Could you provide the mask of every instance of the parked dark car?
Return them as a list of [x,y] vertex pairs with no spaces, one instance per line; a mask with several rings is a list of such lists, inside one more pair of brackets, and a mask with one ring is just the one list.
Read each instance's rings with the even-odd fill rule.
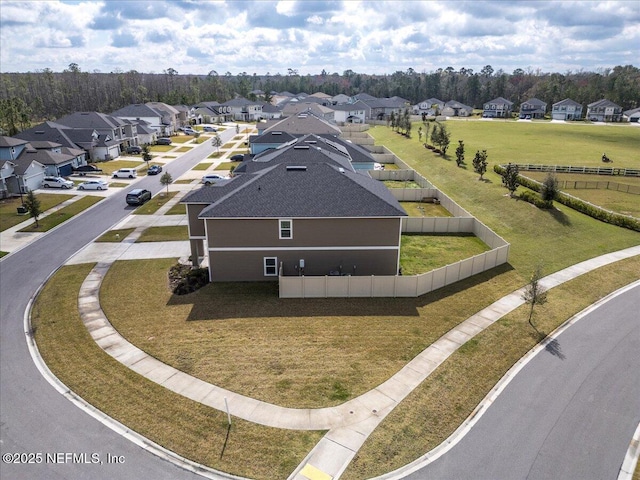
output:
[[129,154],[141,154],[142,152],[142,148],[139,146],[129,146],[128,148],[127,146],[126,153]]
[[156,143],[158,144],[156,145],[171,145],[172,141],[171,142],[171,138],[165,137],[161,137],[163,138],[158,138]]
[[150,191],[145,189],[135,189],[127,194],[126,199],[126,204],[135,206],[144,204],[146,201],[150,200],[152,195]]
[[232,161],[243,161],[244,159],[244,155],[242,154],[237,154],[230,157],[231,162]]
[[151,165],[148,170],[147,173],[149,175],[156,175],[162,172],[162,167],[159,165]]
[[97,167],[96,166],[91,164],[86,164],[88,165],[83,165],[73,169],[73,172],[82,176],[86,175],[88,173],[92,173],[97,174],[102,173],[102,170]]

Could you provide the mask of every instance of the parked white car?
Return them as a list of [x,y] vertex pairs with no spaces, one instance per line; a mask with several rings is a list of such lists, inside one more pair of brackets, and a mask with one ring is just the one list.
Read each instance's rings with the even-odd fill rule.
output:
[[108,183],[103,180],[90,180],[79,184],[77,188],[80,190],[104,190],[108,189]]
[[204,176],[203,177],[201,183],[205,184],[206,185],[210,185],[218,182],[222,180],[227,180],[230,178],[228,177],[215,174],[209,174]]
[[73,182],[65,179],[61,177],[45,177],[42,184],[43,188],[55,188],[70,189],[74,186]]
[[113,173],[113,178],[133,178],[137,177],[137,170],[134,168],[121,168]]

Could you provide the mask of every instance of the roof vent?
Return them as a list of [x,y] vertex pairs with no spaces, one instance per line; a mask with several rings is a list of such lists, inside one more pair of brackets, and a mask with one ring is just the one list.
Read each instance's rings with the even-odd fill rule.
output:
[[314,144],[318,143],[317,142],[316,140],[306,140],[305,143]]
[[282,135],[282,132],[278,131],[276,132],[272,132],[272,135]]
[[286,168],[287,171],[305,171],[307,170],[307,166],[295,165],[290,165],[286,166]]
[[338,169],[340,173],[345,173],[345,172],[344,168],[341,167]]
[[303,150],[301,149],[308,150],[309,148],[309,146],[307,145],[296,145],[295,144],[294,149]]

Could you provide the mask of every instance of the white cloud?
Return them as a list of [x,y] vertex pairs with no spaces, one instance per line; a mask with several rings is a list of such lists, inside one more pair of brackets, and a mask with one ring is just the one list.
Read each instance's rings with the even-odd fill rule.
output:
[[[249,73],[286,72],[288,68],[297,68],[301,74],[350,70],[363,73],[391,73],[411,67],[418,71],[430,71],[450,66],[471,68],[478,71],[486,64],[507,71],[528,67],[545,71],[586,70],[637,63],[637,45],[640,41],[640,1],[549,2],[545,1],[478,1],[462,2],[397,0],[385,1],[235,1],[147,0],[66,2],[57,0],[0,1],[0,68],[4,71],[25,71],[48,68],[59,72],[74,61],[85,71],[137,70],[151,72],[171,67],[182,73],[206,73],[211,70]],[[158,52],[166,54],[168,65],[158,65]]]

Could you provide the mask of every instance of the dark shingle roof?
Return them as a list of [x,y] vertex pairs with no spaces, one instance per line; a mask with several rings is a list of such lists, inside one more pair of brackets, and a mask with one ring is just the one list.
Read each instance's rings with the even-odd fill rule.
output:
[[163,115],[163,113],[159,112],[150,106],[143,104],[131,104],[122,108],[111,113],[111,116],[118,117],[140,118],[145,117],[156,117],[161,118]]
[[204,187],[184,198],[183,203],[212,203],[201,212],[201,217],[215,218],[306,217],[369,217],[404,216],[405,212],[383,183],[372,179],[368,174],[356,173],[353,169],[347,148],[331,139],[307,135],[277,149],[264,152],[236,168],[245,172],[229,181],[220,183],[212,187]]

